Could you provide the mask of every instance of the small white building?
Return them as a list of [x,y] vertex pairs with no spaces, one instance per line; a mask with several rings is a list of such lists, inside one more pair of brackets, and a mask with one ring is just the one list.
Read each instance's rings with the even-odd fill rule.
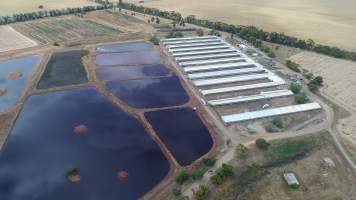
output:
[[297,188],[301,185],[300,184],[296,177],[294,173],[286,173],[282,176],[284,176],[284,179],[289,187],[293,188]]

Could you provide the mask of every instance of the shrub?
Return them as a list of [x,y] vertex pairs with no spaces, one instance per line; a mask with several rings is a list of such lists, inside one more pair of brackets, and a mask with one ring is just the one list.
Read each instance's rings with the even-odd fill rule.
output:
[[255,144],[256,142],[256,145],[258,148],[263,150],[268,148],[270,144],[264,139],[262,138],[258,138],[260,139],[256,139]]
[[271,146],[271,147],[268,152],[268,158],[269,156],[272,162],[276,162],[288,160],[304,153],[312,149],[314,145],[314,140],[311,138],[302,138],[304,139],[292,140],[284,142]]
[[314,92],[318,90],[319,87],[313,82],[312,81],[308,83],[308,87],[310,91]]
[[302,89],[302,85],[301,84],[296,82],[292,82],[290,85],[290,89],[294,94],[298,94],[301,90]]
[[172,192],[174,196],[180,196],[182,193],[180,188],[173,188]]
[[284,128],[284,123],[282,118],[278,117],[276,119],[275,117],[272,121],[272,124],[281,129]]
[[196,191],[195,190],[194,195],[197,200],[201,200],[205,199],[208,195],[209,194],[209,190],[208,186],[204,185],[200,185]]
[[300,94],[296,94],[294,95],[295,101],[297,104],[303,104],[307,102],[308,100],[308,99],[305,93],[298,93]]
[[215,172],[213,176],[211,176],[211,181],[215,184],[219,184],[223,183],[225,179],[233,175],[233,167],[230,165],[226,164],[222,164],[222,166],[218,168]]
[[203,160],[202,159],[204,165],[209,167],[214,165],[216,161],[216,159],[212,157],[204,157]]
[[313,78],[313,80],[318,86],[322,86],[323,84],[323,78],[320,76],[316,76],[318,77]]
[[219,184],[223,183],[224,179],[224,177],[223,177],[218,174],[215,174],[210,177],[210,178],[213,184],[219,185]]
[[195,181],[196,180],[202,179],[206,171],[207,170],[201,169],[199,169],[195,171],[192,173],[192,177]]
[[299,68],[299,64],[296,63],[290,60],[287,60],[286,62],[286,66],[290,69],[296,72],[300,73],[301,71]]
[[274,124],[270,123],[269,124],[265,126],[265,130],[268,132],[272,133],[279,132],[279,130]]
[[184,37],[183,33],[179,32],[174,32],[173,31],[169,32],[166,36],[166,38],[180,38]]
[[157,36],[153,36],[150,38],[150,42],[154,44],[155,45],[159,45],[159,40]]
[[197,35],[201,37],[202,36],[204,36],[204,32],[203,29],[197,29],[196,31]]
[[221,168],[218,169],[218,170],[220,169],[221,170],[220,174],[221,172],[225,177],[229,177],[233,175],[233,166],[229,165],[224,163],[225,164],[222,164]]
[[238,156],[242,157],[246,156],[247,152],[248,152],[248,148],[243,144],[238,144],[236,147],[235,151]]
[[180,184],[181,184],[188,180],[189,179],[189,175],[187,171],[186,170],[182,170],[178,172],[175,178],[175,181]]
[[320,86],[321,87],[323,84],[323,78],[320,76],[318,76],[310,80],[309,84],[308,82],[308,87],[310,91],[314,91],[313,92],[318,90]]
[[276,57],[275,53],[271,51],[271,52],[268,53],[268,56],[272,58],[275,58]]
[[53,45],[56,46],[60,46],[58,42],[54,42]]

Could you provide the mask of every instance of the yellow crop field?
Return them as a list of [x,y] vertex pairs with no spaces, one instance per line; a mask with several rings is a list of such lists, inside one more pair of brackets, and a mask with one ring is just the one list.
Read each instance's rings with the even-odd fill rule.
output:
[[[174,10],[186,15],[193,14],[202,18],[221,21],[228,23],[247,25],[254,25],[269,31],[285,32],[285,33],[307,39],[311,38],[320,43],[336,46],[351,50],[356,50],[356,0],[160,0],[150,1],[146,0],[145,6],[158,8],[166,10]],[[134,0],[133,2],[138,2],[138,0]]]
[[42,5],[44,10],[60,9],[64,8],[73,7],[79,7],[92,5],[96,5],[96,3],[86,0],[1,0],[0,3],[0,16],[13,15],[11,14],[38,11],[42,9],[38,9],[39,5]]

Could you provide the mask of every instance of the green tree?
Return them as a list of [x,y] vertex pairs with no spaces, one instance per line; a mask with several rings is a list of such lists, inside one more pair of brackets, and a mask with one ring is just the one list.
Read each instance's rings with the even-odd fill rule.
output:
[[189,179],[189,175],[187,171],[186,170],[182,170],[178,172],[175,178],[175,181],[180,184],[181,184],[188,180]]
[[209,194],[209,190],[208,186],[204,185],[200,185],[196,191],[194,191],[194,195],[196,199],[197,200],[201,200],[205,199],[208,195]]
[[302,85],[301,84],[296,82],[292,82],[290,85],[290,90],[295,94],[301,93],[300,92],[302,88]]
[[268,148],[270,145],[265,139],[261,138],[257,139],[256,138],[255,144],[256,142],[256,146],[260,149],[264,150]]
[[295,101],[297,104],[303,104],[307,102],[308,100],[308,99],[305,93],[298,93],[300,94],[296,94],[294,95]]
[[154,37],[153,35],[150,39],[150,43],[151,42],[155,45],[159,45],[159,41],[158,37],[154,35]]
[[219,185],[219,184],[223,183],[225,178],[220,175],[215,173],[215,174],[210,177],[210,181],[211,180],[213,184]]
[[195,170],[192,174],[192,178],[195,180],[197,180],[202,179],[206,171],[207,170],[201,169],[197,169],[199,170]]
[[290,60],[287,60],[286,62],[286,66],[290,69],[296,72],[300,73],[301,71],[299,68],[299,64],[296,63]]
[[156,24],[160,24],[160,20],[157,16],[156,19]]

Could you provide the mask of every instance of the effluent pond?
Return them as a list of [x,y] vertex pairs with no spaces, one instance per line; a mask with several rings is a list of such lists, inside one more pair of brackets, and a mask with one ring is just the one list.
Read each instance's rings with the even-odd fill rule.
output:
[[171,76],[151,79],[128,80],[122,81],[111,81],[106,84],[109,91],[125,103],[131,107],[136,108],[152,108],[167,107],[172,106],[181,105],[187,102],[189,98],[181,84],[180,85],[179,78],[175,75]]
[[97,52],[104,53],[122,52],[137,51],[153,50],[153,46],[151,43],[145,42],[132,42],[128,43],[114,44],[102,45],[97,47]]
[[40,61],[40,55],[32,55],[28,56],[19,58],[5,61],[0,61],[0,112],[4,112],[8,110],[15,105],[22,93],[32,73],[38,65]]
[[148,78],[152,78],[169,75],[168,74],[169,72],[165,66],[166,65],[160,64],[151,64],[153,65],[149,65],[127,66],[117,66],[101,67],[97,69],[96,70],[96,74],[99,79],[103,81],[122,80],[135,79]]
[[169,163],[157,144],[153,141],[140,122],[120,109],[110,102],[93,88],[88,88],[49,93],[31,95],[24,105],[13,127],[6,143],[0,155],[0,200],[17,200],[21,199],[32,200],[95,199],[115,200],[120,199],[131,200],[138,199],[161,181],[167,174],[170,167]]
[[213,145],[213,141],[207,128],[200,119],[195,110],[187,108],[183,108],[181,109],[174,109],[162,110],[151,112],[145,113],[145,116],[155,131],[176,159],[180,165],[185,166],[190,164],[196,160],[209,152]]
[[131,65],[150,64],[154,64],[159,63],[160,59],[160,53],[156,51],[151,50],[149,51],[136,51],[117,53],[111,53],[99,54],[96,58],[96,64],[101,66],[116,65]]
[[[107,45],[98,47],[99,55],[96,56],[95,61],[97,65],[96,70],[96,74],[98,79],[105,82],[107,90],[129,106],[137,109],[150,108],[158,108],[182,105],[188,102],[189,98],[179,79],[174,73],[170,73],[166,66],[162,64],[159,51],[155,50],[152,45],[145,42],[133,42],[135,43],[130,43]],[[100,53],[101,52],[116,52],[114,53]]]
[[88,81],[86,73],[85,68],[82,62],[83,57],[89,53],[83,50],[74,50],[76,51],[71,51],[54,53],[50,59],[43,74],[39,83],[38,84],[37,88],[42,89],[46,89],[54,87],[64,86],[84,83]]

